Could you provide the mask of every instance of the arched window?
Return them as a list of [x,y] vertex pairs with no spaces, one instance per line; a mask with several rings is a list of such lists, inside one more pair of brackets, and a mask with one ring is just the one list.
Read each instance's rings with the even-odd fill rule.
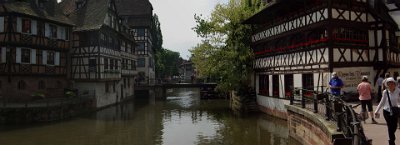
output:
[[38,84],[38,89],[41,90],[45,89],[45,82],[42,80],[40,80]]
[[26,83],[22,80],[18,82],[18,89],[20,90],[24,90],[26,87]]

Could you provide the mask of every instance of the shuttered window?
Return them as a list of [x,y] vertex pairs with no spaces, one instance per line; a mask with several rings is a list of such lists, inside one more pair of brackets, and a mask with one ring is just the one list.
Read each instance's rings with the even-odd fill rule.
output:
[[22,19],[22,32],[25,33],[31,33],[31,20],[29,19]]
[[30,58],[31,54],[31,50],[29,49],[21,49],[21,63],[30,63],[31,59],[31,56]]
[[47,64],[52,65],[56,64],[55,63],[55,58],[54,60],[55,56],[55,52],[53,51],[48,51],[47,54]]
[[31,62],[29,63],[33,64],[36,64],[36,49],[31,49]]
[[42,62],[45,66],[47,63],[47,51],[43,51],[42,54],[43,52],[42,57]]
[[37,21],[33,20],[31,22],[31,27],[32,33],[33,35],[37,35]]
[[7,55],[6,54],[7,48],[6,47],[2,47],[1,50],[1,63],[6,63],[6,59],[7,61],[6,57]]
[[4,32],[4,26],[5,28],[4,23],[4,17],[0,17],[0,32]]
[[96,72],[96,66],[97,64],[96,59],[89,59],[89,72]]
[[109,66],[108,59],[107,58],[104,58],[104,69],[108,69],[108,64]]
[[59,66],[60,64],[60,52],[55,52],[55,65]]

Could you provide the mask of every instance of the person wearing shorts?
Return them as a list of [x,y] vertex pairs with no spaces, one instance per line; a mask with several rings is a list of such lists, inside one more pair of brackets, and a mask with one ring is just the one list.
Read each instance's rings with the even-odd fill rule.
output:
[[371,122],[372,124],[376,124],[377,123],[374,118],[374,116],[372,104],[371,89],[371,85],[369,81],[367,76],[363,76],[362,78],[362,82],[358,85],[357,90],[359,94],[359,99],[361,103],[362,109],[361,114],[365,120],[366,119],[368,118],[367,108],[368,106],[368,111],[371,117]]

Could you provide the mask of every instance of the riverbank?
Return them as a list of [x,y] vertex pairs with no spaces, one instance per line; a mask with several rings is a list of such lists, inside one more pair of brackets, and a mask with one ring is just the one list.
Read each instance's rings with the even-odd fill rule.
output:
[[0,124],[25,124],[46,122],[57,121],[71,118],[78,115],[83,113],[88,112],[95,110],[93,106],[94,106],[94,97],[66,97],[64,98],[48,98],[40,100],[25,102],[1,102],[0,109]]

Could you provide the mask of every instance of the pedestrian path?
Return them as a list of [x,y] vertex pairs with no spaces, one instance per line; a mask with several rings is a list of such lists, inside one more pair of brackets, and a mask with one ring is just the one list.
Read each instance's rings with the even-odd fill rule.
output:
[[[382,110],[381,108],[380,115],[381,113],[380,118],[376,119],[375,120],[379,123],[377,124],[372,124],[371,122],[371,118],[367,119],[365,124],[363,121],[362,124],[364,128],[365,135],[366,135],[368,139],[372,139],[372,144],[375,145],[387,145],[388,143],[388,135],[387,128],[385,120],[383,116]],[[400,129],[398,129],[395,134],[396,134],[396,138],[397,138],[395,142],[400,145]],[[357,106],[359,107],[354,108],[357,113],[359,113],[361,110],[361,105]],[[373,107],[374,111],[376,110],[377,104],[374,104]]]

